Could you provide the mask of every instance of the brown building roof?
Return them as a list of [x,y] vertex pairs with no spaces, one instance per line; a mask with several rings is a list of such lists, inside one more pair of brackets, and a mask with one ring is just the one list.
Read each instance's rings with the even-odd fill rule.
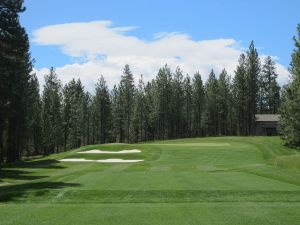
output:
[[278,122],[280,119],[280,114],[257,114],[255,115],[256,119],[256,122]]

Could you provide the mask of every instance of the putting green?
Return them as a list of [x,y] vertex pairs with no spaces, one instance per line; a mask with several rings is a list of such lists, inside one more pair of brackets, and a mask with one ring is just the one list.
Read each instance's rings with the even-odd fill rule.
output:
[[[300,224],[300,154],[296,151],[283,146],[278,137],[220,137],[218,138],[200,138],[153,142],[137,144],[110,144],[87,146],[68,152],[52,155],[48,157],[27,161],[17,166],[11,166],[3,168],[3,177],[0,183],[0,225],[38,225],[43,224],[78,225],[82,224],[123,225],[159,224],[176,225],[220,224],[224,225],[241,224],[276,224],[281,225]],[[120,151],[126,149],[141,149],[140,154],[121,154],[117,157],[126,160],[134,160],[143,159],[143,162],[131,163],[115,163],[111,164],[78,162],[60,162],[61,159],[75,159],[84,158],[88,160],[104,160],[116,157],[108,151]],[[78,152],[98,149],[105,150],[108,154],[91,154]]]

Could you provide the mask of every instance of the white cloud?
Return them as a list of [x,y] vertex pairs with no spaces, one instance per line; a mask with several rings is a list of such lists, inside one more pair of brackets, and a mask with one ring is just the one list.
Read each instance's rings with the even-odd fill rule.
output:
[[287,84],[290,80],[290,74],[288,70],[282,65],[280,64],[276,64],[276,70],[278,74],[278,82],[280,85]]
[[[127,33],[137,27],[113,27],[111,21],[95,21],[83,23],[71,23],[54,25],[43,27],[35,31],[33,35],[33,43],[40,45],[55,45],[59,47],[63,53],[73,58],[84,59],[84,63],[75,63],[56,68],[56,71],[63,83],[67,82],[72,78],[80,78],[85,86],[90,90],[93,90],[94,85],[101,74],[105,77],[110,87],[118,82],[125,64],[129,64],[135,76],[139,77],[141,73],[148,81],[157,74],[159,68],[167,63],[173,70],[178,65],[187,73],[191,75],[197,71],[201,72],[204,81],[212,68],[218,73],[224,68],[232,75],[236,67],[239,55],[242,53],[243,49],[236,40],[232,39],[200,40],[201,41],[192,40],[187,34],[173,33],[160,33],[155,35],[153,40],[145,41]],[[278,65],[277,68],[280,75],[279,80],[284,84],[288,72],[282,65]],[[46,71],[42,68],[36,70],[38,75],[44,75]]]

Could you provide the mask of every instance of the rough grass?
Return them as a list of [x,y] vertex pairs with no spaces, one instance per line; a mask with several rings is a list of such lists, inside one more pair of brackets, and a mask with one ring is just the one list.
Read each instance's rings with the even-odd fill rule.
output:
[[[109,144],[83,147],[72,151],[49,156],[50,157],[30,159],[17,165],[4,168],[0,185],[0,225],[69,224],[93,224],[110,225],[117,224],[132,225],[165,224],[175,225],[194,224],[289,224],[300,224],[300,154],[296,151],[283,146],[279,138],[275,137],[221,137],[217,138],[196,138],[144,143],[132,145],[124,144]],[[145,159],[142,163],[103,164],[99,163],[59,162],[58,159],[75,157],[91,159],[119,158],[128,159]],[[117,155],[109,154],[79,154],[75,152],[93,149],[112,150],[134,149],[141,149],[142,153]]]

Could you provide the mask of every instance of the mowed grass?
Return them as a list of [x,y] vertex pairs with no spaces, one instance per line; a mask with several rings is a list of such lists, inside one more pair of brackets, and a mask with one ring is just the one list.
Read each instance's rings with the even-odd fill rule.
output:
[[[0,184],[0,225],[66,224],[137,225],[162,224],[171,225],[226,224],[230,225],[241,224],[300,224],[300,154],[296,151],[283,146],[279,137],[219,137],[217,138],[200,138],[153,142],[130,145],[126,144],[109,144],[83,147],[75,150],[46,157],[28,160],[15,166],[8,166],[4,168]],[[109,158],[134,159],[144,159],[144,162],[134,163],[60,162],[64,158],[104,159]],[[126,154],[78,154],[77,151],[84,151],[93,149],[108,150],[140,149],[142,153]]]

